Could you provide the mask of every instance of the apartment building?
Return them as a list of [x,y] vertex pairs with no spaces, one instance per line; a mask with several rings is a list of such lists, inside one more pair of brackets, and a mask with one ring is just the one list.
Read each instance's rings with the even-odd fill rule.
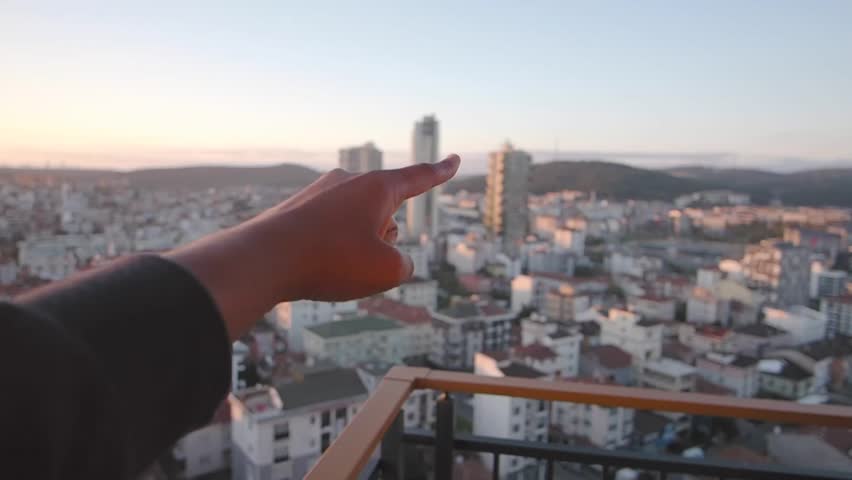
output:
[[759,389],[759,376],[757,368],[758,358],[735,354],[708,353],[696,360],[696,372],[702,378],[713,384],[721,386],[730,390],[738,397],[746,398],[755,396]]
[[459,300],[448,307],[433,314],[433,325],[435,334],[430,359],[435,364],[447,369],[473,369],[475,353],[485,351],[502,351],[509,347],[511,336],[511,322],[516,314],[494,304],[463,300]]
[[790,333],[793,343],[799,345],[822,340],[826,337],[827,327],[827,320],[826,315],[821,312],[813,310],[801,305],[796,305],[785,309],[767,307],[764,308],[764,323],[786,331]]
[[663,325],[657,322],[645,320],[637,313],[619,309],[609,309],[605,315],[598,315],[597,320],[601,328],[600,341],[601,345],[614,345],[629,353],[632,357],[634,366],[640,367],[648,361],[659,359],[661,355],[662,347]]
[[303,333],[305,327],[330,322],[341,316],[357,312],[357,301],[335,302],[320,302],[308,300],[278,303],[267,316],[271,324],[287,340],[289,352],[304,352]]
[[380,316],[367,315],[359,317],[315,325],[305,328],[303,335],[305,352],[309,361],[316,361],[326,360],[343,367],[353,368],[361,363],[373,360],[395,363],[410,355],[410,332],[396,321]]
[[368,391],[355,370],[335,368],[306,374],[301,381],[284,384],[279,387],[259,386],[235,392],[230,397],[231,407],[232,479],[237,480],[276,479],[301,479],[351,420],[368,396]]

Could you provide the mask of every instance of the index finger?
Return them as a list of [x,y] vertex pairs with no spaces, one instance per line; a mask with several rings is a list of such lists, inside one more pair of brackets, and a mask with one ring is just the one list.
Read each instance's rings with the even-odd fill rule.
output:
[[389,171],[396,196],[398,202],[417,196],[451,179],[458,170],[460,163],[460,157],[455,154],[451,154],[443,160],[434,164],[424,163]]

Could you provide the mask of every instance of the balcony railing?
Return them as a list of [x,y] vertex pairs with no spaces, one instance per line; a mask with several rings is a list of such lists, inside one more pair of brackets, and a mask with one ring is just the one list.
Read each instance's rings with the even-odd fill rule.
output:
[[[852,428],[852,408],[828,405],[805,405],[791,402],[689,393],[674,393],[650,389],[505,377],[499,378],[421,368],[395,367],[386,376],[352,421],[318,461],[305,479],[312,480],[375,478],[398,480],[405,479],[402,450],[405,444],[434,446],[434,479],[452,479],[453,450],[493,453],[492,476],[499,479],[499,455],[534,458],[546,462],[545,478],[553,479],[555,462],[564,462],[599,466],[602,478],[613,479],[618,468],[628,468],[656,472],[660,480],[678,473],[721,479],[788,479],[808,480],[849,479],[850,473],[774,465],[762,465],[619,451],[515,440],[454,433],[452,393],[485,394],[638,409],[678,412],[706,416],[732,417],[792,424],[818,425],[839,428]],[[404,431],[400,410],[413,389],[430,389],[443,392],[437,403],[435,432]],[[381,452],[378,462],[371,462],[371,457],[381,443]]]

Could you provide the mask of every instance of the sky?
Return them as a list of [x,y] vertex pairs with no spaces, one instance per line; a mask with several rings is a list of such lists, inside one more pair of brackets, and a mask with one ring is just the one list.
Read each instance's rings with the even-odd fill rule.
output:
[[0,164],[57,159],[63,164],[117,168],[194,163],[268,163],[281,160],[328,166],[339,148],[371,140],[387,152],[388,165],[407,163],[413,122],[431,112],[441,121],[441,151],[469,152],[477,159],[507,140],[544,158],[558,150],[562,156],[608,156],[639,164],[695,158],[779,166],[852,162],[852,1],[603,1],[599,2],[401,1],[92,2],[0,0]]

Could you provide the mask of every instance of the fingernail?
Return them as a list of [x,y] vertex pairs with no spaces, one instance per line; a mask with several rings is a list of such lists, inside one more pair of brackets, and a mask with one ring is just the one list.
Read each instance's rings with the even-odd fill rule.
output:
[[440,163],[440,167],[445,174],[449,175],[455,172],[458,167],[460,163],[460,157],[456,154],[451,154],[444,159]]

